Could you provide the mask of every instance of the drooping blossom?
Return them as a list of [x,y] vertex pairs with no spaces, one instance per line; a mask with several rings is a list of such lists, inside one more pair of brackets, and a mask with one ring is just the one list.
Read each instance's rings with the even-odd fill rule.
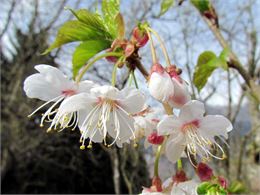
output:
[[158,63],[152,66],[152,72],[150,76],[149,82],[149,86],[148,84],[150,94],[156,99],[164,103],[168,103],[172,106],[176,108],[179,108],[191,99],[185,82],[180,76],[176,70],[176,68],[173,68],[174,66],[167,67],[167,69],[165,69]]
[[[215,141],[214,137],[217,136],[221,139],[228,137],[228,132],[232,130],[232,125],[228,119],[222,116],[218,115],[210,115],[204,116],[205,110],[204,105],[201,101],[193,100],[184,105],[181,109],[178,117],[174,116],[168,116],[161,121],[158,125],[158,131],[160,135],[169,135],[166,145],[166,155],[170,161],[175,162],[179,159],[185,148],[187,148],[187,154],[189,158],[191,154],[195,155],[198,154],[203,160],[207,160],[212,157],[219,159],[223,159],[225,155],[223,150],[221,146]],[[212,146],[219,149],[223,156],[217,156],[210,151]]]
[[188,90],[187,83],[181,78],[180,73],[180,69],[176,68],[176,66],[175,65],[171,65],[166,68],[167,73],[169,74],[172,80],[172,82],[174,86],[174,94],[169,98],[168,103],[175,108],[179,108],[189,101],[190,101],[191,97]]
[[[132,115],[137,113],[143,110],[145,106],[145,97],[143,93],[136,89],[132,88],[125,88],[121,91],[114,87],[110,86],[98,86],[100,87],[95,87],[90,90],[90,93],[82,93],[71,97],[67,99],[61,104],[58,115],[62,115],[73,112],[78,111],[79,113],[79,127],[82,133],[81,138],[82,145],[80,149],[85,149],[85,140],[89,137],[89,142],[88,147],[91,147],[92,142],[100,142],[104,141],[104,144],[110,146],[115,143],[121,147],[123,143],[128,141],[134,134],[134,120]],[[106,140],[107,135],[113,138],[112,143],[108,144]]]
[[52,103],[52,104],[42,116],[40,126],[43,126],[43,123],[46,119],[48,122],[52,122],[51,127],[60,125],[62,130],[67,127],[71,127],[75,129],[77,125],[77,113],[74,112],[68,113],[59,118],[55,116],[53,119],[53,115],[57,113],[57,108],[60,103],[67,98],[79,93],[84,92],[88,92],[95,84],[91,81],[84,81],[77,83],[73,80],[69,80],[60,70],[52,66],[43,64],[41,65],[36,65],[35,68],[39,73],[36,73],[26,78],[24,82],[24,90],[26,94],[29,98],[36,98],[46,102],[30,114],[29,117],[31,116],[44,107],[49,104]]

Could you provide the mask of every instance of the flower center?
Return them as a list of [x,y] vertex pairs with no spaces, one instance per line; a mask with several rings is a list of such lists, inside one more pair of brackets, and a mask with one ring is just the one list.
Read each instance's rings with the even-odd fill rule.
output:
[[64,95],[67,97],[71,96],[76,94],[76,91],[71,89],[67,89],[69,90],[63,90],[62,93]]
[[183,125],[181,129],[181,130],[183,133],[187,133],[187,131],[192,130],[194,131],[195,130],[198,128],[199,128],[199,122],[200,124],[199,120],[196,119],[192,121],[184,124]]

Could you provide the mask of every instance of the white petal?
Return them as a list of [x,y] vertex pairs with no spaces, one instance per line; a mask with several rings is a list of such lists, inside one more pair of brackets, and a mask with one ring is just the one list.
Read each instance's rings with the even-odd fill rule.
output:
[[167,157],[171,162],[175,163],[181,156],[186,146],[186,143],[184,135],[182,133],[178,133],[177,136],[170,136],[169,139],[166,144],[166,148],[165,153]]
[[188,195],[186,194],[193,195],[197,195],[197,190],[198,182],[197,182],[193,180],[189,180],[189,181],[179,183],[179,184],[173,186],[171,193],[171,195]]
[[78,91],[80,93],[85,92],[89,92],[91,88],[92,89],[93,87],[97,87],[100,85],[98,85],[92,81],[86,80],[79,82]]
[[108,98],[113,100],[117,99],[119,91],[117,88],[111,86],[105,85],[103,86],[98,86],[91,89],[91,92],[96,95],[95,96],[104,98]]
[[205,112],[204,104],[202,102],[195,100],[191,100],[182,107],[180,111],[179,118],[184,122],[190,122],[196,119],[198,119],[202,118]]
[[26,94],[29,98],[36,98],[45,101],[49,101],[54,98],[62,95],[62,93],[60,89],[56,86],[49,85],[51,84],[45,81],[47,80],[40,74],[34,74],[30,76],[26,78],[26,79],[24,82],[24,90]]
[[67,98],[63,101],[59,108],[59,110],[57,114],[59,113],[63,114],[64,113],[68,113],[81,110],[82,109],[88,111],[86,112],[90,112],[93,108],[94,107],[97,100],[96,98],[87,93],[81,93]]
[[181,84],[178,80],[177,80],[173,78],[172,77],[172,81],[174,85],[174,95],[170,97],[169,102],[170,105],[176,108],[179,108],[192,99],[189,93],[188,88],[185,82],[183,80]]
[[167,101],[174,93],[174,86],[171,79],[169,75],[165,72],[161,74],[155,72],[153,73],[152,73],[150,78],[149,81],[149,91],[152,96],[156,99],[163,102]]
[[63,94],[64,89],[65,90],[73,90],[77,88],[76,84],[72,81],[68,80],[62,72],[56,68],[48,65],[37,65],[39,66],[35,66],[35,69],[39,71],[41,73],[37,73],[30,76],[25,79],[24,84],[24,90],[27,96],[31,98],[35,98],[40,99],[44,101],[48,101]]
[[49,65],[41,64],[42,65],[37,65],[36,64],[35,69],[41,73],[39,74],[41,74],[46,77],[46,81],[47,80],[51,83],[55,85],[66,86],[71,85],[72,82],[68,79],[66,75],[64,75],[62,71],[61,71],[57,68]]
[[222,136],[226,138],[226,139],[228,138],[228,134],[227,133],[233,129],[231,122],[225,117],[220,115],[208,115],[201,119],[200,126],[200,132],[203,136],[212,138],[215,136]]
[[165,135],[174,134],[178,132],[181,127],[182,123],[180,121],[176,116],[172,115],[171,116],[167,116],[159,122],[157,127],[158,129],[158,134],[161,135]]
[[140,90],[132,88],[124,88],[121,92],[120,90],[120,94],[119,94],[121,98],[118,101],[120,106],[126,111],[131,114],[133,114],[137,113],[141,111],[145,108],[145,97],[143,93]]

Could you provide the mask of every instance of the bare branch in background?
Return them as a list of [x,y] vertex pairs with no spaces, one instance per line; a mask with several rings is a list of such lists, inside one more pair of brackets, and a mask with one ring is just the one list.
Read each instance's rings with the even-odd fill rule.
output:
[[10,22],[11,20],[12,14],[15,7],[16,2],[14,1],[16,0],[12,0],[11,7],[9,11],[8,10],[8,14],[6,22],[4,27],[0,35],[0,40],[4,34],[7,30]]

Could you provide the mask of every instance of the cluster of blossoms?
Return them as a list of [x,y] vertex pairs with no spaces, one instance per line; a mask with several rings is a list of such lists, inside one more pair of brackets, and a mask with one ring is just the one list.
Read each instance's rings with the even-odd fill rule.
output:
[[[172,163],[176,163],[182,157],[187,157],[195,168],[199,170],[203,165],[194,162],[194,158],[198,157],[204,162],[208,161],[211,157],[218,159],[225,159],[224,151],[215,139],[217,137],[224,141],[228,136],[228,132],[232,130],[232,125],[229,120],[222,116],[218,115],[204,115],[205,111],[204,104],[197,100],[192,100],[188,90],[188,84],[182,79],[181,75],[182,71],[174,65],[169,64],[166,68],[154,61],[148,80],[148,88],[151,96],[161,103],[166,107],[167,115],[162,117],[154,117],[152,112],[146,104],[145,95],[139,90],[135,88],[129,87],[120,90],[113,86],[107,85],[101,86],[98,84],[88,80],[77,82],[69,79],[57,68],[47,65],[38,65],[34,68],[39,72],[28,77],[24,83],[24,90],[27,96],[31,98],[36,98],[46,102],[34,111],[30,116],[49,104],[52,104],[42,116],[40,126],[45,122],[51,123],[46,131],[56,130],[61,131],[68,127],[74,130],[78,127],[81,133],[80,141],[81,143],[80,149],[85,149],[86,141],[88,142],[87,147],[91,148],[93,143],[103,143],[108,147],[114,144],[121,148],[124,143],[136,142],[145,137],[144,144],[146,148],[153,145],[153,149],[159,151],[156,156],[157,160],[163,153]],[[196,194],[196,188],[198,182],[188,179],[181,167],[174,176],[162,183],[157,172],[155,174],[150,188],[144,188],[142,193],[147,194],[151,193],[160,194]],[[140,48],[144,46],[150,37],[145,31],[141,31],[135,28],[132,36],[131,41],[123,40],[115,40],[109,51],[117,52],[119,50],[124,52],[124,59],[129,57]],[[213,179],[212,172],[208,171],[201,171],[209,173],[205,175],[198,171],[198,175],[201,181],[209,180]],[[114,56],[106,56],[108,61],[116,63],[119,68],[122,65],[118,62],[118,58]],[[173,114],[173,109],[179,109],[178,115]],[[218,149],[217,153],[213,152],[211,148]],[[221,155],[217,155],[220,151]],[[157,162],[154,166],[158,166]]]

